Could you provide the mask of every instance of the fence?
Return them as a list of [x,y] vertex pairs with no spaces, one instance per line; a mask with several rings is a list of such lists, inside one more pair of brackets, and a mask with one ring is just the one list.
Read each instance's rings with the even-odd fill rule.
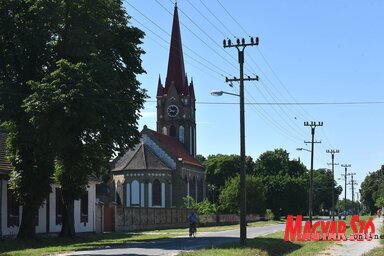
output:
[[115,218],[115,231],[122,231],[145,230],[154,229],[173,228],[177,228],[188,227],[188,222],[187,217],[191,209],[181,208],[146,208],[120,207],[116,207]]
[[[117,206],[115,209],[114,227],[115,231],[124,231],[147,230],[170,228],[184,228],[188,226],[188,222],[187,217],[191,209],[181,208],[143,208],[123,207]],[[199,225],[206,225],[235,224],[239,224],[239,216],[234,214],[216,214],[211,215],[199,215]],[[247,221],[251,222],[254,221],[261,221],[266,219],[257,215],[247,215]]]

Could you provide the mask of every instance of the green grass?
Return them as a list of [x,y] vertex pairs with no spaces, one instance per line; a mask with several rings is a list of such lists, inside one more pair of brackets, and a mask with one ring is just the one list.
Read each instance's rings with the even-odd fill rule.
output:
[[249,256],[254,255],[256,256],[283,255],[299,256],[306,255],[317,255],[321,251],[326,249],[332,242],[286,242],[283,240],[284,232],[277,232],[270,235],[259,237],[252,239],[247,239],[247,244],[245,247],[241,247],[238,243],[234,243],[228,244],[215,248],[206,249],[189,252],[182,252],[181,255],[184,256],[208,256],[221,255],[226,256],[245,255]]
[[[43,255],[68,252],[91,249],[113,247],[136,241],[144,241],[182,236],[187,236],[188,232],[188,228],[183,228],[181,229],[171,229],[157,230],[138,232],[119,232],[107,234],[81,234],[72,239],[68,239],[56,237],[40,237],[34,240],[26,241],[21,241],[10,239],[4,240],[0,240],[0,254],[13,255]],[[234,229],[238,229],[240,225],[228,225],[226,226],[198,227],[198,232],[214,232]],[[280,222],[274,221],[249,223],[250,226],[262,226],[275,224]]]

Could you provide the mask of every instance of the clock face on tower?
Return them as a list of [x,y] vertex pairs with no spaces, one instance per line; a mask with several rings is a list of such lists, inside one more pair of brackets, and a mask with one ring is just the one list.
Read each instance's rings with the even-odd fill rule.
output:
[[179,112],[179,108],[175,105],[170,105],[169,107],[168,105],[167,112],[168,116],[171,117],[175,117],[177,116]]

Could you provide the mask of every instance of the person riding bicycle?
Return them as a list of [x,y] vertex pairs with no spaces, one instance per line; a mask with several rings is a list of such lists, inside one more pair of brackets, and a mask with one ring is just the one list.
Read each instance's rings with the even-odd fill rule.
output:
[[189,235],[190,237],[196,233],[196,226],[197,220],[197,216],[194,211],[191,211],[188,216],[189,226]]

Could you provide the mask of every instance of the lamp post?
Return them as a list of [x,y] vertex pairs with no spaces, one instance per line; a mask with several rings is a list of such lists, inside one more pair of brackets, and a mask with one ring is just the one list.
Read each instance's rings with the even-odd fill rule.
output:
[[244,93],[237,94],[216,90],[211,91],[211,95],[216,96],[221,96],[224,94],[240,97],[240,158],[241,162],[240,179],[240,241],[241,245],[245,245],[246,241],[246,199],[245,176],[245,126],[244,103]]
[[[309,193],[308,191],[309,195],[309,205],[308,207],[310,219],[311,219],[312,206],[311,199],[310,200],[312,191],[311,189],[312,183],[312,178],[313,178],[311,174],[310,176],[310,180]],[[296,148],[296,150],[301,151],[305,151],[310,152],[312,151],[305,148]]]

